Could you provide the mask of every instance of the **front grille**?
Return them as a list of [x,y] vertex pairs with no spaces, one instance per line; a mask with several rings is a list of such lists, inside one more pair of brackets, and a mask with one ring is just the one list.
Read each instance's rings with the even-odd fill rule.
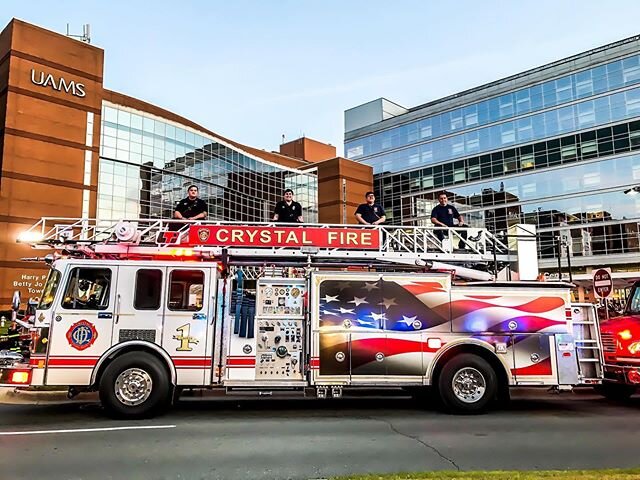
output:
[[605,353],[616,354],[616,340],[614,334],[610,333],[601,333],[601,340],[603,348],[603,352]]
[[129,340],[142,340],[151,342],[155,344],[156,331],[149,329],[123,329],[119,331],[119,341],[121,342]]

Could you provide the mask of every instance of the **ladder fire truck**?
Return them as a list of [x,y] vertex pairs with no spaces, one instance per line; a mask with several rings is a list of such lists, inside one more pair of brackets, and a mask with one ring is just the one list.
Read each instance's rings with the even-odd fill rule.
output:
[[[432,227],[258,224],[209,222],[183,222],[175,233],[167,220],[103,221],[43,218],[18,239],[37,249],[54,249],[45,259],[52,266],[32,321],[32,342],[29,362],[0,368],[0,386],[67,386],[71,395],[81,391],[98,391],[103,406],[110,415],[129,418],[152,416],[168,406],[183,389],[214,389],[221,393],[247,391],[263,394],[285,391],[320,397],[339,397],[356,389],[402,388],[417,395],[430,390],[450,412],[479,413],[509,395],[509,387],[522,386],[568,389],[575,385],[599,384],[602,378],[602,360],[598,330],[593,308],[570,304],[570,283],[523,281],[537,276],[535,232],[516,236],[505,243],[484,229],[445,229],[443,242]],[[520,281],[501,281],[487,266],[509,263],[520,264]],[[526,263],[536,262],[535,272],[524,273]],[[484,265],[485,272],[468,267]]]

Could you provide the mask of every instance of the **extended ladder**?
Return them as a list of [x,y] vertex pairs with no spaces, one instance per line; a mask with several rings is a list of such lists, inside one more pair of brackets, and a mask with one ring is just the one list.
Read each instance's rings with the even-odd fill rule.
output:
[[[311,224],[286,224],[206,221],[183,221],[156,219],[106,220],[44,217],[17,238],[19,242],[30,244],[34,248],[72,250],[90,256],[112,255],[127,256],[157,255],[165,254],[172,249],[176,250],[187,249],[197,255],[216,257],[224,252],[230,256],[261,257],[309,257],[340,261],[379,261],[413,265],[423,262],[489,263],[515,261],[515,255],[509,249],[507,245],[486,229],[413,226],[378,226]],[[215,227],[232,228],[240,227],[303,229],[307,228],[336,229],[365,229],[380,237],[379,245],[374,249],[358,249],[342,247],[289,246],[218,246],[202,242],[189,242],[189,228],[194,227]],[[171,226],[177,224],[178,232],[170,232]],[[444,237],[443,242],[438,238],[440,231]]]

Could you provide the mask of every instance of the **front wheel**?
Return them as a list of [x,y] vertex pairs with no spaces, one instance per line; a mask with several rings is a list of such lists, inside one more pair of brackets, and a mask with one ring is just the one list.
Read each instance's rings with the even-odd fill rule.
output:
[[483,412],[496,397],[497,391],[497,377],[495,371],[487,361],[477,355],[466,353],[453,357],[444,365],[438,380],[438,386],[441,399],[446,409],[453,413],[470,414]]
[[109,415],[116,418],[148,418],[160,412],[170,401],[170,383],[166,369],[157,358],[147,353],[141,352],[129,352],[117,358],[106,367],[99,384],[99,393],[102,404]]

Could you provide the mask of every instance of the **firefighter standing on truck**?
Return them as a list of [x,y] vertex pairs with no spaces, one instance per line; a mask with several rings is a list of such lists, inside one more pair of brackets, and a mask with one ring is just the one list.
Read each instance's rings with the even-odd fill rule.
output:
[[[177,203],[175,207],[173,217],[180,220],[195,220],[206,219],[208,210],[207,205],[203,200],[198,197],[199,191],[198,187],[195,185],[190,185],[187,190],[188,196]],[[179,230],[184,226],[179,222],[174,222],[169,225],[169,231],[175,231]]]

